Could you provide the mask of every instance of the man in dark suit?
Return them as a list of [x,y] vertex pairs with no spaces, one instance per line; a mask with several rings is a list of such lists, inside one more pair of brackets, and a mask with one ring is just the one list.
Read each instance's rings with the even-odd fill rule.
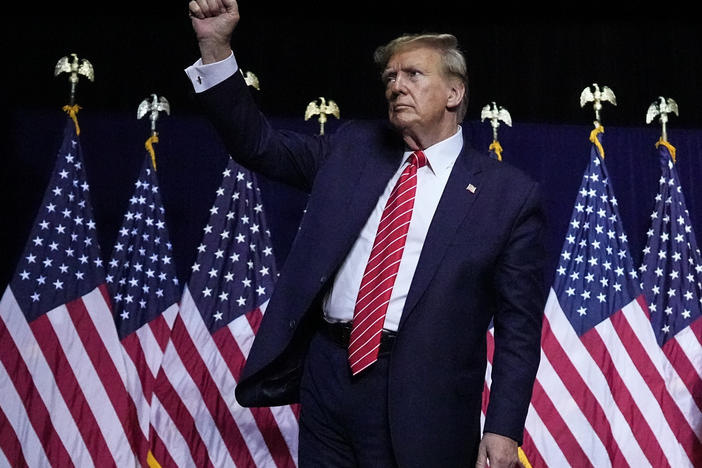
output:
[[[518,467],[518,450],[540,355],[540,336],[544,297],[542,270],[544,221],[538,185],[521,171],[480,154],[464,142],[460,124],[466,111],[466,64],[452,35],[422,35],[401,37],[376,51],[388,103],[389,122],[347,122],[331,135],[313,136],[275,130],[257,109],[240,73],[230,46],[231,35],[240,18],[236,0],[192,0],[189,7],[202,58],[186,71],[193,83],[197,97],[235,160],[253,170],[310,192],[308,206],[269,303],[235,394],[243,406],[269,406],[301,402],[299,460],[301,466],[455,467],[464,466]],[[486,367],[486,333],[492,321],[495,337],[490,399],[481,436],[481,399]]]

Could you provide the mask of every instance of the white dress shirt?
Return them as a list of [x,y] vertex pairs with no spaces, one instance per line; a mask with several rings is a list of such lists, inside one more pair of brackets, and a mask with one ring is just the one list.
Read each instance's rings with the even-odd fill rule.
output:
[[192,65],[186,68],[185,72],[192,83],[196,93],[202,92],[223,81],[238,71],[238,65],[234,56],[233,52],[229,57],[223,60],[209,64],[203,64],[200,58]]
[[[385,318],[384,328],[395,331],[398,327],[402,311],[430,224],[454,164],[463,146],[462,132],[459,125],[458,131],[452,136],[423,150],[429,163],[417,171],[417,185],[414,208],[402,257]],[[362,278],[384,207],[412,152],[406,151],[401,165],[389,182],[334,280],[331,288],[324,299],[323,308],[325,316],[329,321],[351,321]],[[238,71],[238,65],[233,54],[226,59],[210,64],[202,64],[201,59],[184,70],[190,79],[196,92],[202,92],[226,79]]]
[[[406,298],[430,224],[454,164],[463,146],[463,136],[459,125],[458,131],[452,136],[424,150],[428,164],[417,171],[417,186],[413,212],[400,265],[386,313],[384,328],[393,331],[397,330]],[[342,265],[324,301],[323,308],[325,316],[329,321],[351,321],[363,274],[374,242],[377,229],[386,203],[412,152],[406,151],[401,165],[389,182],[348,255]]]

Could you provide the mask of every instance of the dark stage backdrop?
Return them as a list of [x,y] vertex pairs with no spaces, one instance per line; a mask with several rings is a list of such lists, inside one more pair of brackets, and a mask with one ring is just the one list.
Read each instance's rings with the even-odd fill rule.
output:
[[[493,100],[509,109],[515,122],[562,123],[572,124],[589,123],[591,117],[581,109],[577,101],[583,88],[595,82],[613,88],[619,104],[606,113],[606,125],[645,125],[646,107],[660,95],[676,99],[682,109],[674,124],[682,128],[702,128],[702,96],[699,85],[702,79],[702,30],[699,13],[674,1],[646,3],[588,2],[471,2],[464,0],[344,2],[299,0],[294,2],[239,0],[241,19],[232,40],[241,68],[255,72],[261,81],[260,103],[267,112],[280,117],[301,117],[308,102],[320,96],[337,101],[345,118],[381,118],[384,113],[381,84],[371,56],[376,47],[402,33],[449,32],[457,37],[467,56],[470,81],[469,119],[480,119],[480,108]],[[180,116],[195,110],[188,96],[189,84],[182,70],[198,57],[198,49],[187,12],[187,0],[148,0],[137,4],[115,3],[102,7],[100,3],[69,0],[49,3],[33,2],[31,9],[18,2],[7,4],[0,39],[4,47],[4,99],[12,106],[35,109],[55,109],[67,101],[68,83],[65,76],[53,78],[53,69],[59,58],[73,52],[93,62],[96,82],[80,82],[78,102],[93,111],[123,111],[132,115],[143,98],[153,93],[166,96]]]
[[[702,97],[702,28],[697,14],[672,2],[649,6],[563,2],[559,5],[532,1],[521,6],[504,2],[477,3],[453,0],[422,2],[272,2],[240,0],[241,20],[232,42],[242,69],[254,71],[262,83],[256,97],[276,126],[315,134],[317,125],[303,120],[305,105],[321,95],[338,102],[342,119],[383,119],[385,111],[380,82],[371,58],[376,46],[402,33],[430,31],[455,33],[467,55],[470,80],[470,101],[464,129],[475,147],[486,151],[492,135],[489,124],[480,122],[480,108],[494,100],[509,110],[515,125],[499,129],[505,160],[526,170],[544,184],[550,227],[548,238],[550,268],[555,264],[589,152],[592,109],[579,107],[579,92],[594,82],[611,87],[617,95],[617,107],[606,104],[603,116],[606,158],[635,260],[640,259],[658,180],[658,163],[654,145],[659,135],[658,125],[645,125],[646,108],[660,95],[677,100],[681,115],[672,117],[669,136],[679,153],[678,169],[696,232],[702,231],[702,193],[695,185],[702,174]],[[48,180],[61,139],[65,116],[59,108],[69,100],[67,75],[52,76],[57,59],[74,52],[95,66],[95,83],[81,78],[78,87],[82,141],[103,254],[108,258],[142,160],[149,122],[136,120],[136,106],[153,92],[168,98],[173,114],[159,121],[158,171],[180,278],[186,279],[227,156],[211,126],[197,113],[183,69],[199,56],[187,10],[187,0],[154,0],[137,4],[113,3],[109,5],[69,0],[62,2],[6,5],[0,36],[5,52],[0,182],[0,285],[6,284],[18,260]],[[279,263],[284,260],[305,203],[305,195],[274,182],[259,179]],[[332,118],[328,132],[340,122]]]
[[[186,281],[228,156],[210,123],[198,114],[182,115],[175,113],[159,120],[159,142],[156,146],[158,174],[177,270],[183,285]],[[62,111],[25,110],[13,113],[8,127],[11,136],[3,160],[1,185],[4,193],[0,219],[0,287],[5,288],[21,255],[53,167],[67,117]],[[549,227],[547,239],[548,255],[547,286],[551,282],[584,169],[589,161],[591,125],[514,123],[512,127],[500,126],[500,137],[505,162],[520,167],[543,184]],[[99,112],[84,109],[79,112],[80,135],[103,258],[108,260],[145,154],[144,143],[149,134],[149,122],[136,119],[135,113]],[[660,174],[657,152],[654,146],[660,134],[658,126],[605,126],[603,141],[605,159],[633,256],[638,265],[645,242]],[[306,194],[276,182],[258,177],[278,264],[284,261],[306,202]],[[696,185],[702,178],[702,130],[670,127],[668,140],[677,147],[678,159],[677,167],[696,234],[702,232],[702,192]],[[492,138],[490,123],[468,119],[463,125],[467,141],[486,153]],[[314,134],[318,131],[318,123],[301,118],[272,118],[273,126]],[[327,132],[333,132],[340,122],[333,118],[327,125]]]

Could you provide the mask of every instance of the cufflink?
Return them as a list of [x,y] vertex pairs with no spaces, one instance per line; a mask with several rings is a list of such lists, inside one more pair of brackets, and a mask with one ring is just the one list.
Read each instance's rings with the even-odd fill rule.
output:
[[470,193],[475,193],[476,189],[476,188],[473,184],[469,184],[466,188]]

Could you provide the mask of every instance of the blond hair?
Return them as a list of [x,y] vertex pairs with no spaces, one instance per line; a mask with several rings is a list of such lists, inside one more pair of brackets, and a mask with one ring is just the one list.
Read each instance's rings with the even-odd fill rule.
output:
[[465,87],[465,94],[457,112],[458,122],[462,121],[467,111],[468,101],[468,77],[466,60],[463,53],[460,49],[456,37],[451,34],[441,34],[426,33],[422,34],[406,34],[396,38],[376,49],[374,53],[374,60],[381,70],[385,69],[390,58],[402,50],[419,47],[428,47],[438,51],[441,57],[442,70],[445,76],[455,77],[461,80]]

